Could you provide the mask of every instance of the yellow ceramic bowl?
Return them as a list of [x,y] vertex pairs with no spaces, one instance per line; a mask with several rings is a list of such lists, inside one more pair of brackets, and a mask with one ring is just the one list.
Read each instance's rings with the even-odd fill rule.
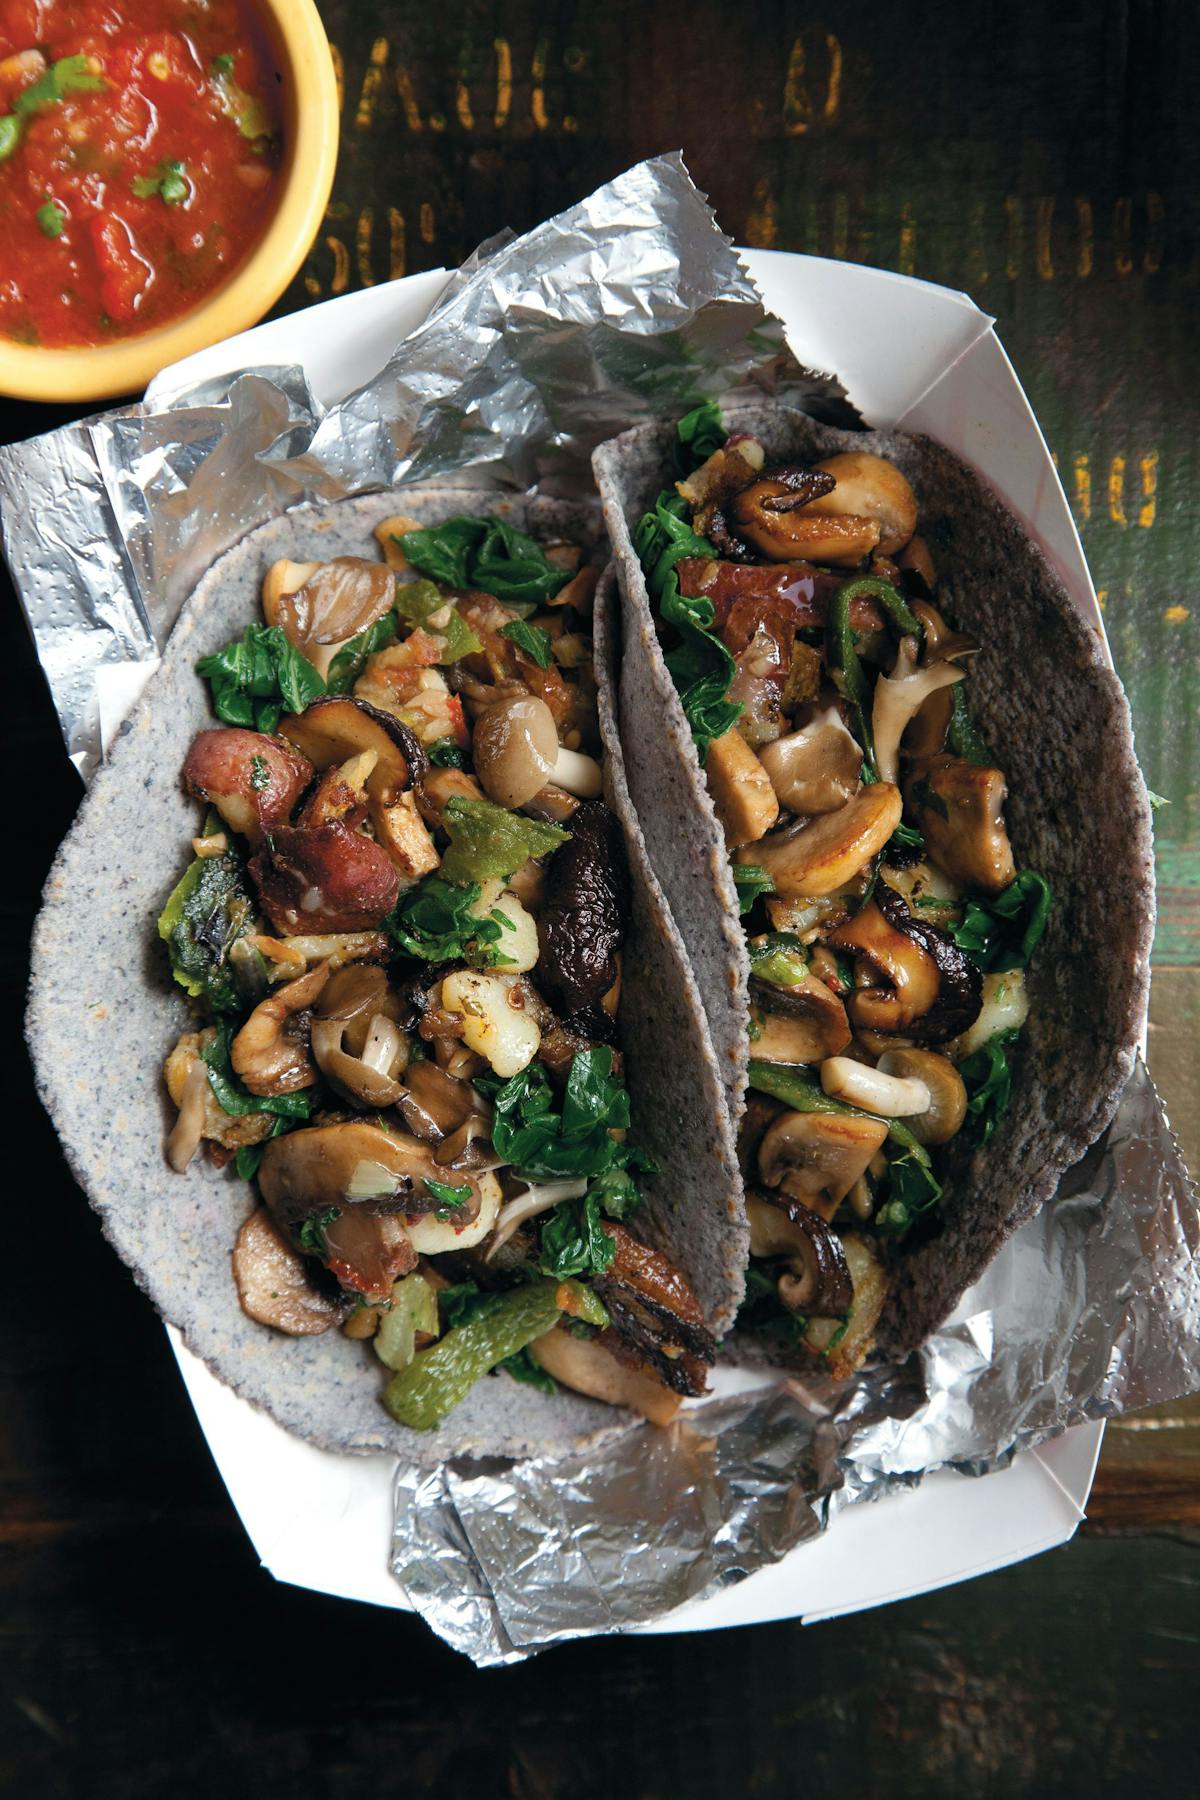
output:
[[158,371],[186,356],[256,324],[269,309],[297,272],[323,218],[335,171],[339,122],[336,86],[330,49],[313,0],[253,0],[281,79],[284,152],[275,211],[262,239],[226,282],[172,324],[109,345],[77,349],[31,348],[0,336],[0,393],[23,399],[62,402],[87,402],[141,391]]

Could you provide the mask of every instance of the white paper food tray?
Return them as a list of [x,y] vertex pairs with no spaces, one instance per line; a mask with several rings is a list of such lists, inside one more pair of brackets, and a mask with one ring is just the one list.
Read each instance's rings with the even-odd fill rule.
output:
[[[927,431],[973,464],[1002,496],[1053,562],[1082,615],[1104,636],[1101,616],[1072,517],[1041,432],[989,318],[964,295],[880,270],[780,252],[745,251],[745,260],[803,363],[836,373],[871,426]],[[982,1480],[937,1473],[913,1490],[840,1514],[827,1534],[732,1588],[682,1608],[649,1631],[700,1630],[793,1617],[810,1622],[915,1595],[1010,1564],[1069,1540],[1083,1517],[1104,1427],[1088,1423]],[[333,1595],[409,1611],[407,1599],[388,1571],[392,1459],[330,1455],[297,1440],[222,1385],[168,1328],[187,1389],[223,1479],[264,1567],[282,1581]],[[381,369],[394,345],[421,321],[443,285],[445,272],[433,271],[338,298],[258,327],[174,365],[156,378],[146,398],[159,405],[200,379],[252,365],[299,364],[323,404],[339,399]],[[716,1391],[729,1392],[750,1378],[720,1371]],[[966,1295],[958,1313],[970,1316],[972,1296]]]

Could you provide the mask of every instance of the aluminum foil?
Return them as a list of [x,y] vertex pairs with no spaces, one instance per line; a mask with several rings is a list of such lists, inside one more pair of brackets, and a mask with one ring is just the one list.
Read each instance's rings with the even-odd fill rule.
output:
[[392,1568],[414,1605],[441,1638],[482,1666],[513,1662],[566,1639],[630,1629],[749,1574],[817,1536],[842,1507],[878,1499],[947,1465],[967,1475],[985,1474],[1076,1423],[1179,1397],[1200,1385],[1200,1215],[1189,1177],[1144,1064],[1139,1061],[1106,1138],[1065,1179],[1057,1199],[1011,1239],[944,1328],[905,1366],[871,1368],[847,1388],[787,1379],[736,1397],[698,1404],[665,1432],[638,1425],[604,1444],[603,1452],[494,1468],[445,1466],[432,1473],[401,1471],[397,1478]]
[[305,500],[326,500],[469,468],[487,481],[512,487],[590,485],[589,453],[604,437],[651,416],[676,415],[701,399],[751,384],[795,401],[847,407],[838,382],[796,365],[739,259],[676,154],[646,161],[524,237],[493,238],[450,280],[427,320],[399,345],[383,372],[337,406],[322,410],[299,369],[261,369],[186,390],[164,406],[119,409],[0,451],[0,537],[34,634],[72,760],[86,778],[152,669],[183,602],[205,568],[249,529]]
[[[470,468],[490,484],[585,484],[592,445],[624,426],[753,384],[845,424],[854,418],[836,378],[800,369],[677,155],[645,162],[525,237],[492,239],[450,280],[430,315],[362,390],[323,410],[298,369],[258,368],[148,404],[117,410],[0,452],[0,532],[75,764],[86,777],[155,664],[184,599],[202,570],[249,529],[293,505]],[[1060,1198],[1012,1241],[938,1337],[902,1369],[872,1369],[846,1391],[793,1378],[697,1406],[664,1433],[637,1425],[607,1441],[603,1456],[398,1473],[392,1570],[436,1633],[481,1664],[514,1660],[568,1637],[630,1629],[779,1558],[819,1534],[838,1507],[877,1497],[946,1464],[978,1474],[1073,1423],[1176,1396],[1200,1386],[1197,1212],[1182,1163],[1144,1068],[1138,1068],[1106,1140],[1064,1184]]]

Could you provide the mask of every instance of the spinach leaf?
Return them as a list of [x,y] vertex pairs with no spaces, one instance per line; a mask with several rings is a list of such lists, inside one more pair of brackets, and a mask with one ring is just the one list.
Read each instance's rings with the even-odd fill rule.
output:
[[555,595],[571,577],[569,572],[551,565],[538,543],[499,518],[456,517],[439,526],[405,532],[402,542],[408,564],[430,579],[457,588],[485,591],[511,607],[529,610]]
[[323,1259],[327,1253],[326,1235],[329,1227],[341,1214],[341,1209],[335,1205],[310,1214],[303,1220],[298,1233],[298,1243],[303,1252]]
[[202,1049],[201,1055],[208,1068],[209,1084],[222,1110],[234,1117],[256,1112],[275,1114],[288,1119],[308,1119],[312,1108],[311,1091],[303,1090],[277,1096],[258,1096],[251,1094],[233,1071],[231,1059],[231,1048],[235,1027],[227,1018],[218,1022],[215,1039]]
[[760,896],[775,892],[774,882],[761,865],[736,863],[731,866],[739,903],[739,913],[743,916],[749,913]]
[[646,576],[650,599],[657,603],[660,619],[678,634],[679,642],[664,658],[678,692],[702,763],[710,742],[732,727],[743,708],[728,699],[728,690],[737,670],[733,656],[712,629],[715,615],[711,601],[702,596],[682,596],[675,564],[685,557],[716,557],[716,547],[694,532],[688,520],[686,501],[672,491],[664,491],[636,528],[632,539]]
[[935,1176],[928,1158],[920,1159],[907,1147],[889,1157],[887,1177],[887,1197],[874,1216],[876,1228],[887,1235],[899,1236],[907,1232],[918,1216],[936,1206],[942,1194],[942,1189]]
[[497,1363],[496,1368],[504,1371],[517,1380],[548,1394],[554,1394],[558,1391],[556,1381],[533,1358],[528,1345],[521,1350]]
[[677,422],[674,450],[675,469],[680,476],[687,476],[723,447],[727,434],[719,406],[715,400],[709,399],[699,404]]
[[214,712],[225,723],[271,734],[276,730],[283,712],[299,713],[327,691],[325,683],[310,663],[291,645],[280,627],[249,625],[241,638],[197,662],[196,673],[210,682]]
[[952,702],[952,711],[947,733],[947,748],[954,754],[980,766],[991,766],[993,759],[987,747],[971,717],[963,690],[965,683],[957,683],[951,688]]
[[166,943],[174,978],[193,999],[203,1000],[213,1012],[236,1013],[246,1004],[229,964],[229,952],[236,940],[250,928],[253,910],[240,856],[232,847],[219,856],[194,859],[170,895],[157,922],[158,935]]
[[1022,870],[999,895],[987,899],[974,898],[967,901],[961,923],[949,927],[956,942],[984,972],[1002,972],[1027,967],[1046,928],[1053,901],[1051,885],[1034,870]]
[[470,882],[509,877],[529,859],[543,856],[568,841],[570,833],[553,824],[512,813],[490,801],[453,796],[443,810],[444,827],[451,840],[441,864],[442,875],[450,882]]
[[512,641],[542,669],[549,669],[552,659],[552,641],[549,633],[542,628],[533,626],[520,618],[500,628],[499,635]]
[[981,1144],[987,1143],[1007,1110],[1011,1100],[1012,1076],[1009,1057],[1020,1036],[1019,1030],[1011,1029],[997,1034],[959,1065],[959,1073],[968,1092],[968,1122],[964,1128],[974,1140]]
[[398,634],[398,615],[394,607],[345,644],[332,659],[326,681],[327,691],[332,694],[348,694],[361,674],[368,658],[377,651],[392,643]]
[[609,1135],[613,1129],[627,1129],[630,1117],[629,1096],[620,1077],[612,1072],[612,1049],[600,1047],[575,1054],[560,1112],[556,1110],[553,1093],[543,1065],[537,1061],[504,1083],[493,1077],[480,1077],[475,1084],[491,1098],[494,1109],[492,1139],[497,1155],[523,1177],[535,1181],[575,1176],[600,1177],[617,1170],[631,1175],[628,1182],[607,1182],[597,1187],[595,1200],[614,1217],[627,1217],[632,1209],[633,1172],[651,1172],[654,1166],[637,1147]]
[[456,743],[452,737],[447,736],[436,740],[428,749],[429,760],[433,767],[467,769],[470,762],[468,753]]
[[538,1266],[543,1273],[560,1279],[603,1273],[611,1265],[616,1253],[615,1241],[602,1227],[600,1201],[591,1190],[579,1199],[560,1202],[547,1216],[541,1230]]
[[402,894],[383,926],[406,955],[434,964],[464,959],[477,968],[496,967],[509,960],[495,949],[505,929],[511,929],[511,923],[497,910],[484,917],[470,910],[481,896],[479,884],[456,885],[432,873]]

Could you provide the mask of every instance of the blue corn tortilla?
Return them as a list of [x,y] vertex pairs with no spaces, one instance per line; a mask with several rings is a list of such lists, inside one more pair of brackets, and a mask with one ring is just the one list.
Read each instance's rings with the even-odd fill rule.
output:
[[[175,1116],[162,1082],[163,1057],[192,1020],[153,931],[157,913],[188,860],[200,813],[182,789],[180,771],[194,733],[212,723],[206,688],[193,666],[260,618],[261,580],[272,561],[376,555],[372,527],[397,511],[431,525],[456,514],[497,511],[535,536],[567,538],[598,561],[605,551],[596,507],[539,499],[498,499],[494,491],[431,485],[295,511],[251,533],[210,568],[181,615],[157,672],[123,728],[107,765],[99,772],[51,871],[34,937],[27,1033],[41,1098],[55,1123],[69,1166],[98,1213],[106,1235],[160,1312],[215,1374],[289,1430],[326,1450],[394,1452],[423,1464],[451,1456],[515,1456],[568,1450],[627,1426],[631,1415],[564,1390],[551,1397],[504,1375],[483,1380],[434,1432],[416,1434],[393,1423],[380,1402],[386,1372],[367,1345],[337,1332],[293,1339],[254,1322],[241,1312],[230,1262],[237,1231],[258,1200],[250,1186],[198,1156],[182,1177],[167,1167],[162,1146]],[[641,1229],[692,1278],[709,1322],[719,1334],[737,1312],[746,1252],[732,1137],[687,966],[670,915],[635,840],[630,842],[635,922],[626,951],[622,1028],[627,1040],[634,1131],[663,1169],[657,1183],[647,1182]],[[654,1050],[656,1020],[670,1026],[671,1055]],[[610,722],[605,734],[609,758],[620,754]]]
[[[1006,815],[1017,861],[1046,875],[1057,898],[1047,931],[1028,973],[1031,1012],[1016,1060],[1011,1107],[991,1141],[979,1151],[948,1147],[940,1234],[898,1258],[895,1283],[876,1336],[881,1350],[899,1359],[941,1325],[1012,1232],[1054,1195],[1062,1176],[1106,1130],[1133,1065],[1146,1011],[1155,914],[1150,802],[1135,757],[1128,703],[1096,633],[1083,621],[1046,557],[976,473],[933,439],[912,433],[840,432],[784,407],[761,403],[728,408],[727,428],[751,433],[765,445],[768,463],[816,461],[842,451],[867,450],[888,458],[903,471],[917,495],[920,531],[936,547],[940,603],[983,644],[970,683],[972,713],[1010,783]],[[600,447],[592,458],[621,587],[623,657],[619,676],[619,723],[629,789],[650,856],[692,961],[735,1121],[744,1106],[749,970],[726,848],[682,707],[664,662],[631,529],[672,479],[673,424],[665,423],[636,428]]]

